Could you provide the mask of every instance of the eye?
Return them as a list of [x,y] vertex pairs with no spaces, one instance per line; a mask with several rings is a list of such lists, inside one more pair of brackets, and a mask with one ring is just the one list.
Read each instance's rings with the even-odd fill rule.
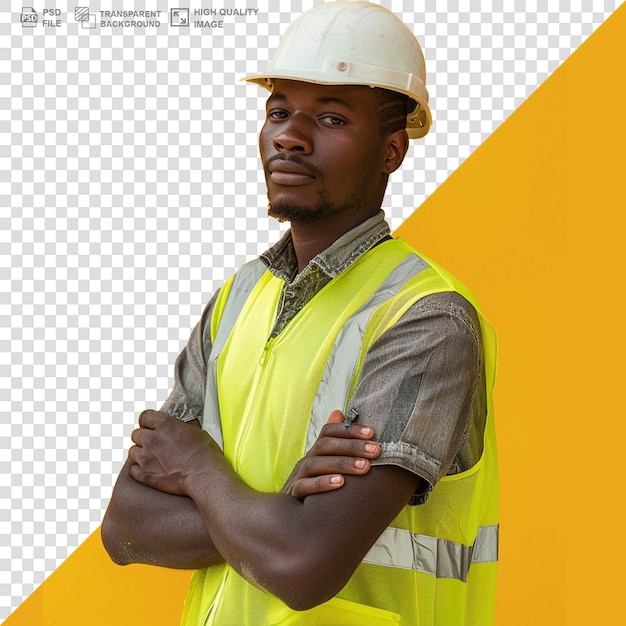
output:
[[332,126],[336,126],[343,125],[347,122],[343,119],[334,115],[329,114],[323,116],[319,118],[322,123]]
[[268,112],[267,116],[269,119],[280,120],[286,119],[288,117],[288,113],[284,110],[278,109],[273,109]]

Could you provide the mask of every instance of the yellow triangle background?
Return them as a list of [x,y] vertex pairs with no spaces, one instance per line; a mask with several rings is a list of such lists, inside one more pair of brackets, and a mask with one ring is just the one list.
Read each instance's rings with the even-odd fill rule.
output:
[[[624,560],[621,485],[624,434],[624,358],[625,342],[622,288],[626,201],[626,97],[625,74],[626,5],[622,5],[403,225],[397,233],[471,285],[501,340],[496,400],[502,476],[501,559],[497,613],[497,626],[547,626],[619,623]],[[106,557],[97,531],[6,620],[6,626],[169,626],[177,623],[190,574],[140,566],[116,567]]]
[[626,32],[626,5],[622,5],[399,229],[400,234],[469,284],[498,332],[500,351],[495,403],[501,470],[501,544],[497,626],[610,625],[620,623],[624,553],[620,478],[623,453],[625,409],[622,398],[625,342],[623,302],[626,194],[626,87],[623,69]]
[[5,622],[3,626],[178,626],[191,572],[171,570],[141,565],[133,565],[122,567],[114,565],[104,550],[98,529],[49,577],[29,597]]

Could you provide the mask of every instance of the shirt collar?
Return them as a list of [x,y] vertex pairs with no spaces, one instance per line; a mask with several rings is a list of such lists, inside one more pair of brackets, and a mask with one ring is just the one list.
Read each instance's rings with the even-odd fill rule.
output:
[[351,265],[356,259],[373,246],[389,235],[390,231],[388,224],[384,219],[384,213],[381,209],[376,215],[366,220],[340,237],[330,246],[314,257],[298,276],[297,270],[298,264],[292,240],[291,230],[287,231],[276,244],[259,257],[273,274],[289,283],[298,280],[310,270],[315,265],[330,278],[335,278]]

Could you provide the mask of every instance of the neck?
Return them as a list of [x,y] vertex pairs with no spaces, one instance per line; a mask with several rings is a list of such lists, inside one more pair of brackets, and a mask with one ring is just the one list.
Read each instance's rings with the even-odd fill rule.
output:
[[298,262],[298,272],[302,271],[315,256],[332,245],[335,241],[358,225],[376,214],[379,208],[369,214],[365,215],[361,213],[348,216],[329,216],[312,223],[303,224],[291,223],[291,231],[293,244]]

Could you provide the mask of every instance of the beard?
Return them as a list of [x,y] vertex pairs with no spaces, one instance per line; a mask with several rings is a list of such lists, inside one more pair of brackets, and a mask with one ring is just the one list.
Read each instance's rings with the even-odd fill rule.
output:
[[333,203],[323,191],[319,193],[318,201],[312,205],[303,205],[286,202],[268,202],[268,216],[276,219],[280,222],[289,222],[293,225],[304,225],[311,224],[337,214],[349,215],[360,212],[366,201],[365,195],[361,190],[365,188],[359,184],[355,193],[342,201]]
[[268,216],[275,218],[280,222],[288,222],[298,225],[310,224],[333,213],[334,209],[327,201],[321,199],[314,207],[305,207],[293,204],[281,202],[275,203],[268,203]]

